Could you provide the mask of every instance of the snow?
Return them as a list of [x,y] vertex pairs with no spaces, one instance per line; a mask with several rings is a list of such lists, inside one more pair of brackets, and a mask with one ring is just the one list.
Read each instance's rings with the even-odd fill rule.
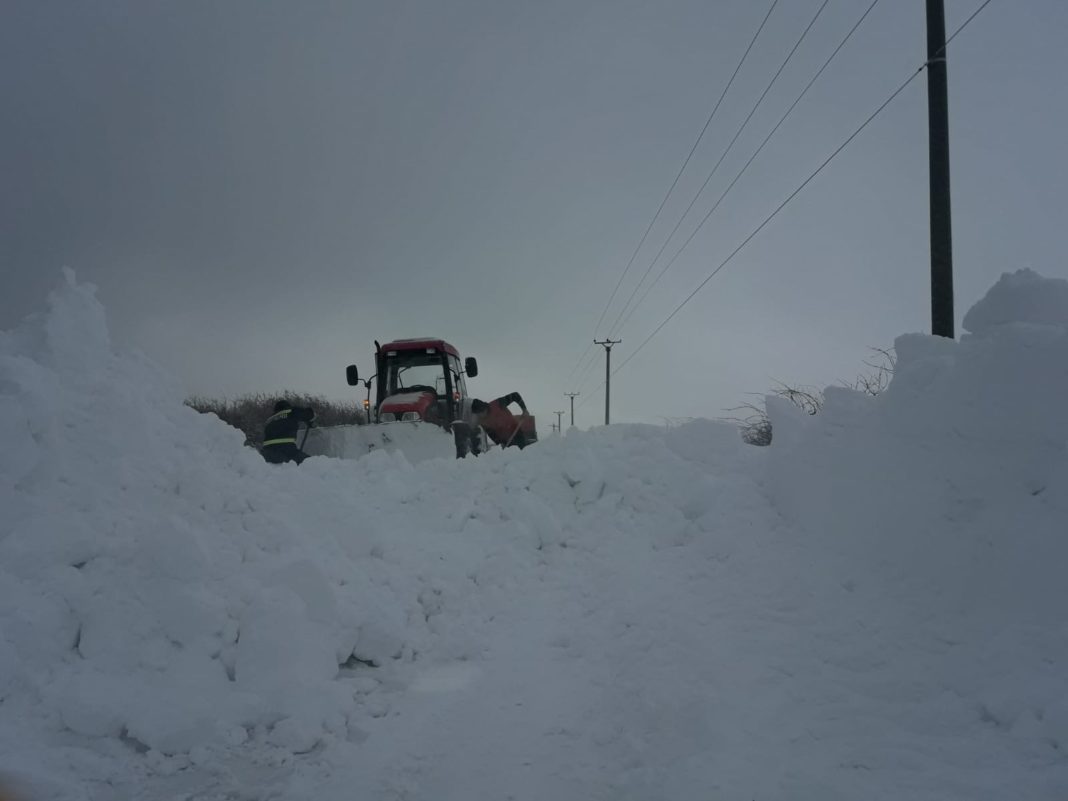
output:
[[390,395],[385,399],[385,403],[395,406],[404,405],[413,405],[418,403],[428,394],[424,391],[417,391],[415,392],[400,392]]
[[453,436],[434,424],[414,421],[398,421],[389,423],[353,426],[318,427],[311,429],[304,444],[304,450],[311,455],[350,459],[362,457],[372,452],[401,453],[406,461],[412,464],[432,459],[454,459],[456,451]]
[[729,425],[702,420],[677,428],[614,426],[549,439],[523,451],[498,449],[477,459],[409,461],[403,453],[374,452],[354,461],[315,456],[301,465],[266,465],[233,428],[181,405],[182,389],[141,355],[115,352],[95,293],[68,272],[43,313],[0,335],[0,509],[0,789],[21,799],[612,799],[1063,799],[1068,782],[1068,582],[1063,580],[1068,548],[1068,284],[1026,272],[1004,277],[965,318],[969,332],[959,343],[911,333],[897,340],[898,368],[888,391],[876,398],[833,387],[818,417],[769,402],[776,433],[771,448],[748,448]]
[[1029,269],[1023,269],[1011,274],[1005,274],[983,299],[970,309],[963,319],[964,330],[980,336],[998,325],[1048,325],[1061,328],[1068,326],[1068,281],[1046,279]]

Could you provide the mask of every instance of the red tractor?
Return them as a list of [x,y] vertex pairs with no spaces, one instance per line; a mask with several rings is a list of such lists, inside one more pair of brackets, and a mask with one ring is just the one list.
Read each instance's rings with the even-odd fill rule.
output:
[[[485,447],[482,431],[497,445],[523,447],[537,440],[535,421],[517,392],[486,403],[469,396],[465,378],[478,376],[477,359],[468,356],[462,363],[457,349],[442,339],[403,339],[383,344],[376,342],[376,374],[366,381],[361,382],[356,365],[349,365],[345,373],[350,386],[364,385],[370,391],[371,380],[375,382],[376,392],[374,406],[368,409],[369,422],[382,423],[408,422],[432,424],[455,434],[457,456],[472,452],[477,453]],[[518,403],[522,413],[516,417],[506,407],[513,402]]]

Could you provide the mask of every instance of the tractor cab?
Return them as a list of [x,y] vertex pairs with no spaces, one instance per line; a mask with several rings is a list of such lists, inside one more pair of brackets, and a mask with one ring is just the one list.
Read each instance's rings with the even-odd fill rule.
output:
[[[477,361],[469,356],[462,365],[457,349],[441,339],[404,339],[383,344],[376,343],[376,397],[373,416],[377,422],[428,422],[446,428],[462,414],[464,401],[469,398],[464,377],[477,375]],[[347,369],[348,384],[353,385],[361,383],[354,365]]]

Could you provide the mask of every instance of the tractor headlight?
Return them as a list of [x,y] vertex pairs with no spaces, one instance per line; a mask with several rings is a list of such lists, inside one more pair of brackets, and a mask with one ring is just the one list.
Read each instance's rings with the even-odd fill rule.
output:
[[380,422],[386,423],[396,421],[396,417],[394,413],[390,412],[385,412],[380,415]]
[[421,417],[419,412],[413,411],[403,412],[401,419],[403,421],[421,421]]

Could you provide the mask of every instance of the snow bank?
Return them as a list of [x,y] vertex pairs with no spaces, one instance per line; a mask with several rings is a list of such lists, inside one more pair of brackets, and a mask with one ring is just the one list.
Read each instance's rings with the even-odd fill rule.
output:
[[257,731],[294,750],[311,748],[326,731],[344,732],[353,704],[352,690],[337,685],[339,670],[355,656],[372,662],[409,651],[405,617],[416,605],[417,590],[398,602],[388,582],[400,573],[383,559],[366,558],[387,540],[372,511],[346,501],[346,485],[368,481],[366,473],[323,464],[297,474],[290,468],[270,469],[233,428],[181,405],[179,388],[142,358],[112,354],[102,311],[90,287],[77,285],[69,272],[64,286],[49,298],[49,311],[0,339],[0,435],[9,445],[3,463],[0,503],[5,512],[0,535],[0,680],[5,720],[93,737],[113,737],[140,751],[174,755],[199,747],[240,743]]
[[[1024,792],[1018,783],[977,760],[970,769],[1006,797],[1061,797],[1068,786],[1066,751],[1068,747],[1068,622],[1063,614],[1068,605],[1068,403],[1068,283],[1023,271],[1003,277],[964,318],[971,333],[958,342],[911,333],[896,340],[897,368],[887,392],[875,398],[843,388],[828,388],[826,405],[818,416],[795,415],[772,406],[775,434],[769,466],[769,493],[784,515],[801,525],[813,556],[848,583],[843,602],[854,606],[871,640],[861,661],[877,660],[880,670],[848,668],[858,693],[881,694],[888,674],[909,687],[907,701],[935,704],[958,719],[940,718],[941,731],[963,738],[1003,736],[1005,747],[1034,766],[1057,768]],[[938,758],[963,750],[941,744]],[[853,707],[862,715],[873,705],[862,701]],[[969,790],[980,797],[981,782]]]
[[[828,388],[826,406],[815,418],[769,404],[776,432],[772,459],[773,497],[785,512],[811,529],[849,531],[859,547],[898,548],[934,544],[946,541],[948,529],[968,537],[987,536],[1007,550],[1030,552],[994,531],[977,533],[975,524],[991,524],[1010,509],[1024,529],[1040,523],[1063,523],[1063,475],[1068,437],[1068,373],[1068,283],[1024,271],[1006,276],[966,315],[974,330],[959,342],[915,333],[896,340],[897,367],[889,388],[878,397],[838,387]],[[1064,301],[1059,312],[1047,301],[1058,298]],[[1058,548],[1063,539],[1057,536],[1047,545]],[[1048,552],[1043,549],[1034,555],[1044,560]]]
[[963,320],[964,329],[976,335],[988,334],[994,327],[1004,325],[1048,325],[1062,328],[1068,325],[1068,281],[1060,279],[1047,279],[1028,269],[1023,269],[1011,274],[1005,273],[987,295],[968,311]]
[[[402,761],[420,762],[441,746],[419,725],[392,733],[391,709],[410,696],[412,721],[433,712],[440,696],[457,693],[484,673],[473,666],[491,648],[506,658],[542,645],[514,623],[547,573],[548,552],[568,549],[575,509],[587,510],[588,534],[574,553],[596,554],[627,526],[613,522],[628,487],[644,518],[686,522],[677,510],[705,479],[687,476],[677,486],[628,476],[628,464],[651,443],[670,454],[653,429],[602,446],[629,458],[609,466],[586,443],[560,440],[538,462],[498,452],[458,465],[449,459],[413,466],[399,453],[375,453],[355,463],[313,457],[300,467],[266,465],[235,430],[181,405],[181,389],[140,356],[113,353],[95,293],[68,274],[44,313],[0,338],[0,433],[10,446],[3,460],[0,538],[0,774],[14,775],[34,797],[106,797],[116,786],[137,797],[170,797],[179,777],[207,782],[232,759],[263,766],[361,744],[377,726],[377,743],[427,736],[427,744],[387,755],[363,748],[364,784],[389,789]],[[573,567],[547,585],[587,592]],[[579,632],[554,637],[560,649],[584,639]],[[654,538],[670,545],[679,535],[669,528]]]
[[889,391],[875,399],[835,390],[816,419],[774,409],[777,438],[770,449],[747,448],[729,426],[700,420],[684,427],[617,426],[546,440],[534,448],[412,464],[400,453],[377,452],[355,462],[314,456],[299,467],[266,465],[235,430],[181,405],[182,390],[141,357],[113,352],[94,292],[67,274],[47,312],[0,336],[0,434],[8,445],[0,472],[0,778],[27,799],[209,798],[642,799],[1061,798],[1068,783],[1065,601],[1068,345],[1059,312],[1020,299],[1053,297],[1061,285],[1031,275],[993,289],[960,344],[912,335],[898,341],[899,368]]

